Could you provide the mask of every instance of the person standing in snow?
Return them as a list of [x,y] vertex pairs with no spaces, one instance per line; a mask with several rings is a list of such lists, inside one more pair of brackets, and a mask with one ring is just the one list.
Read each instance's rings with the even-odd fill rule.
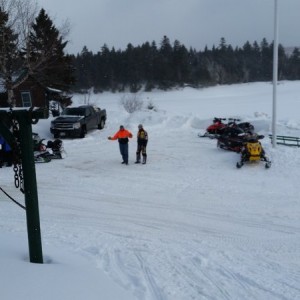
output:
[[136,161],[135,163],[140,163],[141,161],[141,153],[143,158],[142,164],[146,164],[147,159],[146,146],[147,148],[148,138],[148,134],[146,130],[145,131],[142,124],[140,124],[138,125],[137,142]]
[[115,133],[115,134],[113,137],[109,136],[108,139],[111,140],[117,140],[118,138],[120,152],[123,159],[122,165],[123,164],[128,165],[128,146],[129,138],[132,138],[132,133],[129,131],[125,129],[123,125],[121,125],[119,131]]
[[7,167],[12,166],[12,150],[8,143],[6,142],[4,138],[0,135],[0,167],[1,169],[5,162]]

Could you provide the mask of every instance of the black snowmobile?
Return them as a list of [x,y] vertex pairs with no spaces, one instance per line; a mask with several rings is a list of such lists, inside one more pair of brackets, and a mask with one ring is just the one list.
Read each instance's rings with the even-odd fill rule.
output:
[[236,152],[240,152],[245,142],[245,133],[241,128],[237,127],[227,127],[222,130],[222,133],[218,136],[217,141],[217,147],[221,148],[222,149],[228,150]]
[[242,146],[241,153],[241,159],[236,165],[237,168],[241,168],[244,164],[246,162],[252,163],[255,162],[264,161],[265,163],[265,168],[270,168],[271,166],[271,162],[267,157],[263,148],[259,140],[260,139],[264,138],[264,136],[262,135],[253,135],[247,137],[243,147]]
[[[253,134],[254,132],[254,126],[249,122],[240,122],[240,119],[233,118],[229,118],[228,121],[229,121],[227,125],[230,127],[238,127],[242,129],[245,133],[248,133]],[[241,123],[238,123],[239,122]]]
[[40,162],[49,162],[53,159],[61,159],[65,157],[65,153],[62,140],[58,139],[46,141],[45,139],[41,139],[37,133],[33,133],[33,140],[34,156],[35,162],[39,163]]
[[218,139],[217,146],[218,147],[223,149],[232,151],[236,152],[240,152],[246,140],[245,139],[249,134],[251,135],[255,134],[254,131],[254,126],[250,123],[248,122],[236,123],[240,121],[240,119],[230,118],[229,117],[227,126],[220,130],[220,133],[217,138]]

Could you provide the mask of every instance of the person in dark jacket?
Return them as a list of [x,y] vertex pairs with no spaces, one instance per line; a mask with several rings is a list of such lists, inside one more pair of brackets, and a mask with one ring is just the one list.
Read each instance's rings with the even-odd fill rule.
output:
[[146,164],[147,159],[146,146],[147,148],[148,138],[148,134],[146,130],[145,131],[142,124],[140,124],[138,125],[137,142],[136,161],[135,163],[140,163],[141,161],[141,153],[143,158],[142,164]]
[[123,164],[128,165],[128,146],[129,138],[132,138],[132,133],[129,131],[125,129],[123,125],[121,125],[119,131],[115,133],[115,134],[113,137],[109,136],[108,139],[111,140],[117,140],[118,138],[120,152],[123,159],[122,165]]
[[8,143],[6,142],[4,138],[0,135],[0,169],[5,163],[7,167],[12,166],[12,150]]

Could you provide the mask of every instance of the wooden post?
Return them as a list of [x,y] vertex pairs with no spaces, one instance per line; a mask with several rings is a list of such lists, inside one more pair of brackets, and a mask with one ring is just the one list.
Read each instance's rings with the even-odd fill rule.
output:
[[39,211],[35,165],[33,152],[32,131],[32,121],[41,118],[48,118],[48,114],[45,110],[39,111],[18,110],[11,112],[0,110],[0,132],[11,146],[15,138],[5,123],[1,121],[5,116],[6,120],[8,116],[12,117],[18,121],[19,125],[19,138],[23,173],[24,187],[26,214],[30,262],[35,263],[43,263],[43,259],[41,237]]
[[22,157],[22,163],[24,182],[24,188],[27,224],[28,239],[29,245],[29,250],[30,262],[37,263],[43,263],[42,247],[41,238],[40,223],[36,177],[34,157],[33,153],[32,132],[31,118],[28,117],[28,113],[23,113],[18,116],[19,127],[20,135],[20,145]]

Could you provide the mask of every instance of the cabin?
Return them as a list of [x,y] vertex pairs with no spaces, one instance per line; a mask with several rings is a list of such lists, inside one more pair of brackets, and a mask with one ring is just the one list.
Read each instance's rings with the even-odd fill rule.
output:
[[[29,74],[24,75],[26,76],[21,76],[14,80],[13,85],[14,98],[15,102],[15,107],[40,107],[38,108],[46,107],[50,108],[50,102],[53,108],[57,103],[57,107],[61,107],[64,108],[72,103],[71,96],[66,96],[64,92],[60,90],[47,87],[42,84],[33,76]],[[7,93],[4,87],[3,80],[0,79],[0,107],[8,107],[9,105],[7,101]]]

